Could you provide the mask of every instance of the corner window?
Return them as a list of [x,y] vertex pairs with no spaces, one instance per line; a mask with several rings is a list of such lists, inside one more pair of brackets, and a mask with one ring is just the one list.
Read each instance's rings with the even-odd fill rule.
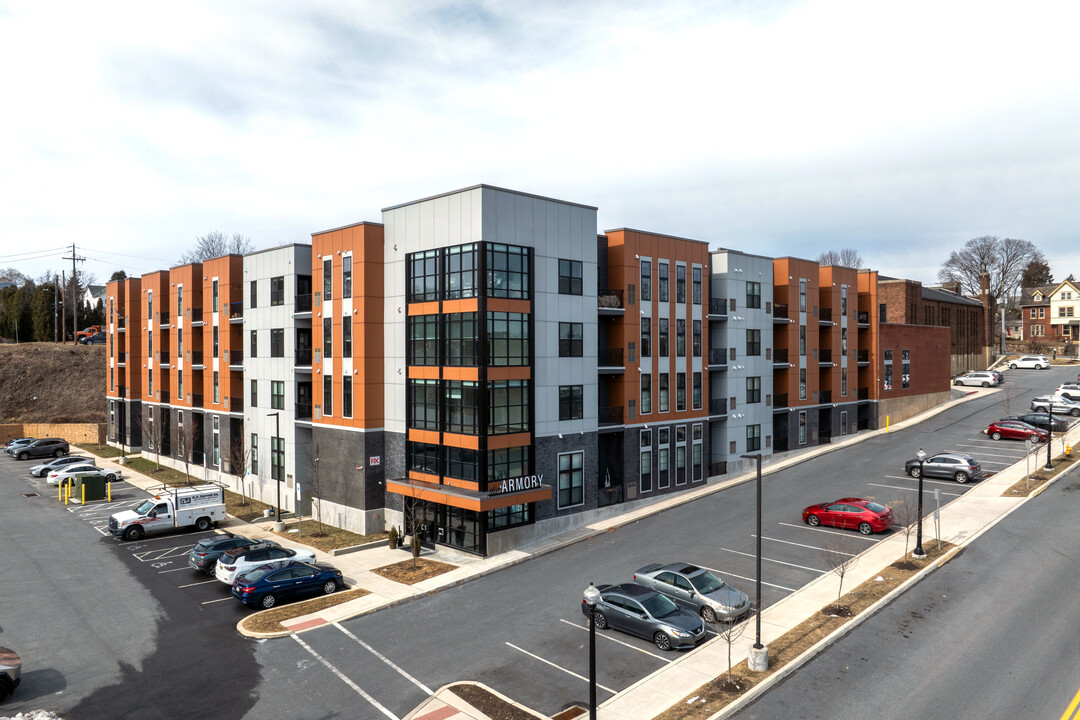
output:
[[477,243],[473,243],[465,245],[450,247],[445,250],[444,262],[446,267],[445,274],[446,299],[458,299],[475,297],[477,286],[478,258]]
[[529,248],[495,243],[488,243],[486,252],[487,268],[487,296],[497,298],[528,299],[531,279]]

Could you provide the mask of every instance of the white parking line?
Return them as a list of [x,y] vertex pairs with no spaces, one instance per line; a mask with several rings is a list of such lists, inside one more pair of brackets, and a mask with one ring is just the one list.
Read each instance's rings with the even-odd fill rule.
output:
[[[762,559],[766,561],[805,570],[819,574],[825,571],[822,570],[786,562],[763,557]],[[757,557],[755,554],[737,551],[721,547],[720,550],[748,557]]]
[[[773,538],[763,536],[762,539],[770,541],[793,545],[814,550],[822,550],[820,546],[811,545]],[[849,555],[853,556],[857,553],[848,553],[840,552],[839,554]],[[751,534],[751,538],[757,538],[756,534]]]
[[[755,582],[754,578],[738,575],[733,573],[723,572],[714,569],[708,568],[709,569],[720,577],[725,579],[731,577],[737,578],[751,582]],[[762,585],[783,590],[789,592],[795,592],[795,589],[775,584],[762,581]]]
[[[508,642],[504,643],[510,647],[552,667],[588,683],[589,679],[564,668]],[[613,695],[617,692],[598,683],[595,685]]]
[[[874,483],[867,483],[870,485],[880,487],[896,489],[900,490],[911,491],[915,490],[915,488],[906,487],[889,485]],[[942,491],[940,493],[944,495],[957,496],[963,495],[965,493],[958,493]]]
[[205,584],[217,583],[219,581],[215,579],[210,580],[197,582],[179,586],[177,587],[181,589],[189,587],[197,586]]
[[368,644],[343,627],[337,621],[332,624],[345,634],[415,685],[429,696],[435,694],[429,688],[373,648]]
[[219,602],[228,601],[226,600],[231,600],[234,598],[230,595],[220,599],[202,602],[201,605],[211,604]]
[[152,562],[165,559],[171,557],[177,557],[189,554],[191,546],[186,545],[182,546],[176,546],[164,549],[159,549],[135,553],[131,554],[142,562]]
[[366,692],[328,661],[319,654],[297,635],[293,634],[292,637],[306,650],[321,663],[355,691],[385,715],[392,720],[401,720]]
[[985,457],[1010,458],[1023,457],[1027,451],[1017,448],[1017,452],[1013,453],[995,453],[983,452],[979,453],[979,459],[981,460]]
[[[598,633],[597,637],[616,643],[631,649],[656,658],[664,662],[669,664],[673,661],[657,654],[641,648],[636,647],[607,634],[602,634]],[[588,624],[582,625],[560,618],[560,622],[564,623],[573,627],[581,629],[588,632]]]
[[[924,478],[924,483],[930,483],[946,485],[954,487],[958,484],[955,481],[939,480],[928,478]],[[908,476],[899,476],[885,475],[885,479],[895,479],[908,480],[917,483],[917,478],[912,478]]]
[[158,575],[159,574],[169,573],[187,570],[192,572],[196,571],[192,568],[188,566],[187,567],[183,567],[169,570],[159,571]]
[[779,525],[801,529],[817,533],[821,533],[830,534],[864,540],[870,542],[878,542],[874,538],[860,535],[853,535],[852,533],[841,530],[834,530],[821,527],[813,527],[803,524],[802,525],[784,522],[780,522]]

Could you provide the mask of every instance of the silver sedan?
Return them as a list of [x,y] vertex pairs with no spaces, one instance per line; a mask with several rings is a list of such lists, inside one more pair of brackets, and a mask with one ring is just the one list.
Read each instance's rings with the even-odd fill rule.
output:
[[718,617],[724,622],[730,622],[750,611],[750,601],[745,593],[726,583],[709,570],[687,563],[673,563],[668,565],[650,564],[636,571],[633,582],[666,595],[681,606],[699,613],[706,622],[715,622]]

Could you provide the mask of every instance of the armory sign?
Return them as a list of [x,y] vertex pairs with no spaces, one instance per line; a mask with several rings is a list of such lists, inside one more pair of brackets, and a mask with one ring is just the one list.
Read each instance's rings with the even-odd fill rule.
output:
[[523,491],[533,489],[537,489],[542,488],[543,474],[506,479],[495,485],[488,493],[492,495]]

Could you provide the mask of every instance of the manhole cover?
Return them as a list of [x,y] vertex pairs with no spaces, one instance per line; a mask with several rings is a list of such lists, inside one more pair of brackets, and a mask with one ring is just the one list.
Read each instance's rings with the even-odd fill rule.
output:
[[24,493],[24,497],[29,497],[27,498],[33,497],[37,497],[40,495],[37,493]]

